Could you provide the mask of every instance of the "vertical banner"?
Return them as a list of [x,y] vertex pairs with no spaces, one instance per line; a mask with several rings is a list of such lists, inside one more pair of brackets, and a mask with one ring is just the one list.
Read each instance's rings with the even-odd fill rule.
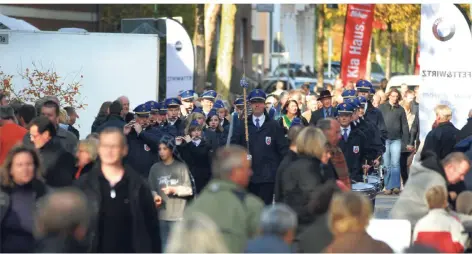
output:
[[192,42],[187,32],[180,22],[172,19],[166,18],[166,93],[166,97],[176,97],[179,91],[193,89],[194,85],[194,67],[195,63],[194,56],[194,50]]
[[347,7],[343,41],[341,67],[341,78],[345,86],[350,81],[355,82],[360,79],[364,78],[366,70],[366,66],[372,31],[375,4],[349,4]]
[[472,36],[467,17],[452,3],[445,3],[443,4],[422,4],[421,15],[420,42],[420,76],[423,78],[419,93],[420,140],[424,140],[427,134],[431,129],[436,118],[434,108],[439,104],[445,104],[450,106],[452,110],[452,123],[460,130],[467,121],[469,109],[472,109],[472,66],[469,61],[472,59]]

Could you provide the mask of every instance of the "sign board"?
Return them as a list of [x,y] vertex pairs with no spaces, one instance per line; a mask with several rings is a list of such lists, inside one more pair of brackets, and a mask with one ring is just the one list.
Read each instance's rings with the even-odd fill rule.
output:
[[274,11],[274,4],[256,4],[256,8],[257,12],[269,12],[269,13]]
[[439,4],[422,4],[421,11],[420,48],[420,75],[423,79],[422,85],[419,90],[419,94],[420,140],[424,140],[436,119],[435,108],[438,104],[448,105],[452,111],[452,117],[451,121],[457,129],[461,129],[467,121],[470,108],[471,110],[472,91],[470,87],[472,84],[472,67],[469,62],[472,57],[472,36],[467,17],[452,3],[443,3]]
[[0,34],[0,44],[8,44],[9,42],[9,38],[8,34]]

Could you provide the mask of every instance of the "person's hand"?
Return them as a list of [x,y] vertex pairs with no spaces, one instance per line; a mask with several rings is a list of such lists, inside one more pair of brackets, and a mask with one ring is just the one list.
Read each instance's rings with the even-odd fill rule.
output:
[[183,138],[184,137],[179,136],[175,138],[176,145],[178,146],[182,144]]
[[128,124],[126,125],[125,125],[123,129],[124,135],[128,135],[130,132],[132,128],[132,126]]
[[367,173],[371,166],[366,164],[362,166],[364,174],[368,174]]
[[156,194],[155,196],[154,194],[154,200],[156,208],[160,206],[162,203],[162,198],[160,196]]
[[378,167],[380,165],[380,161],[377,159],[373,161],[373,165],[374,167]]
[[340,191],[346,192],[351,190],[341,181],[339,180],[336,180],[336,181],[337,186],[342,190]]
[[142,131],[143,130],[142,126],[138,123],[134,123],[133,127],[137,133],[139,135]]
[[192,137],[191,139],[190,135],[186,135],[184,138],[184,140],[188,143],[190,143],[192,141]]
[[177,188],[169,186],[161,189],[166,195],[175,194],[177,190],[175,189]]
[[457,193],[455,192],[451,192],[453,191],[449,192],[449,197],[450,195],[451,200],[455,200],[457,197]]
[[415,150],[414,146],[410,145],[407,145],[406,148],[409,152],[413,152]]

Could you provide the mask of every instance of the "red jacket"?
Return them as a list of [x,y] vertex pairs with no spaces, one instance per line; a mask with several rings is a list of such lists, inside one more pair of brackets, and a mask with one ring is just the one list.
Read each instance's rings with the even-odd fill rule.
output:
[[442,253],[464,253],[464,247],[468,239],[468,234],[463,232],[464,228],[458,218],[455,217],[444,209],[434,209],[429,211],[429,212],[426,216],[419,220],[415,226],[413,236],[414,242],[435,248]]
[[0,166],[4,161],[8,153],[11,149],[14,146],[19,143],[21,143],[24,137],[28,131],[24,128],[14,123],[7,123],[0,127]]

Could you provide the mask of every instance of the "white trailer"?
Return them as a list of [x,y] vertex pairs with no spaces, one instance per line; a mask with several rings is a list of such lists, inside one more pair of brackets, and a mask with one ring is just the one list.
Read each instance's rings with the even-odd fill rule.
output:
[[113,101],[123,94],[130,98],[130,111],[136,106],[149,100],[154,100],[158,99],[159,61],[159,39],[157,35],[132,34],[90,33],[36,32],[0,30],[0,70],[8,74],[14,75],[13,82],[16,89],[21,89],[27,84],[18,74],[28,68],[32,68],[33,63],[38,67],[45,70],[53,68],[66,84],[83,74],[80,99],[89,105],[83,110],[78,110],[79,117],[77,124],[82,139],[90,133],[91,126],[103,101]]

